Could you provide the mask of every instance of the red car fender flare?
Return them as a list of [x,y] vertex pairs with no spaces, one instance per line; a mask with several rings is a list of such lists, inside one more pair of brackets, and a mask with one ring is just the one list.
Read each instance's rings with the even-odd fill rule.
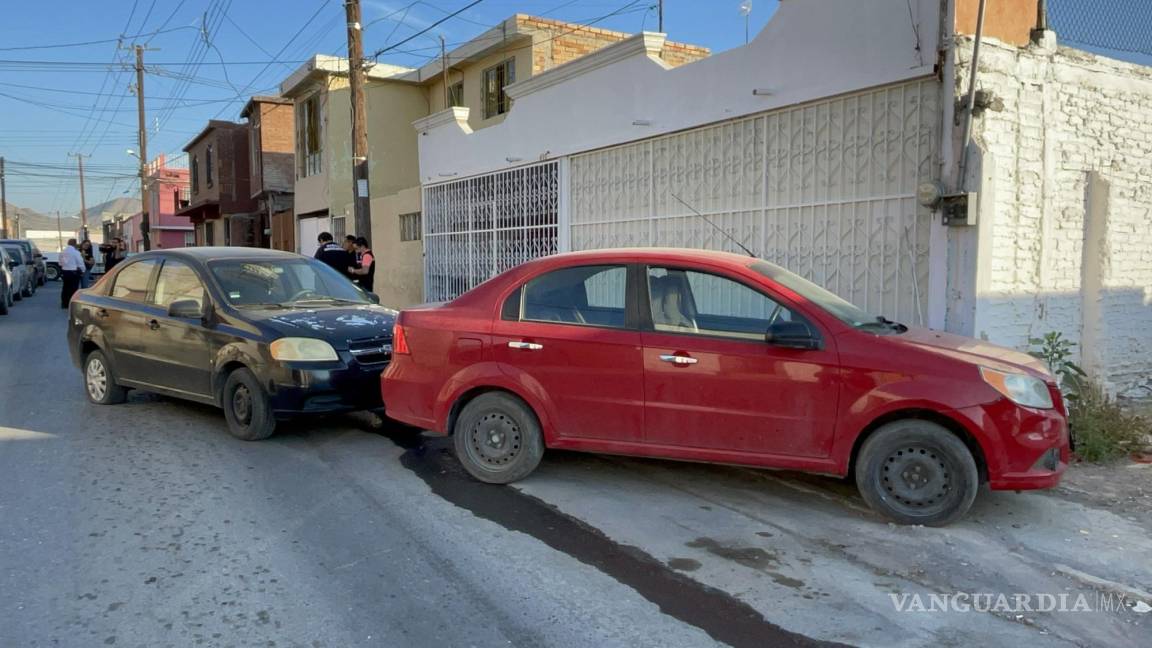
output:
[[1003,464],[1002,449],[993,437],[996,431],[987,429],[983,421],[973,421],[966,412],[941,402],[920,397],[892,398],[901,392],[897,385],[885,385],[885,401],[864,411],[852,411],[853,404],[847,404],[840,424],[841,428],[833,445],[832,459],[846,474],[855,451],[861,444],[861,437],[866,430],[870,432],[877,422],[898,420],[902,418],[923,418],[944,423],[946,427],[963,430],[977,445],[991,475]]
[[532,409],[538,418],[546,443],[555,438],[555,414],[552,402],[546,391],[531,375],[516,368],[498,362],[480,362],[463,368],[445,382],[437,396],[434,417],[438,429],[450,435],[449,421],[453,408],[460,399],[470,392],[478,390],[504,390],[520,398]]

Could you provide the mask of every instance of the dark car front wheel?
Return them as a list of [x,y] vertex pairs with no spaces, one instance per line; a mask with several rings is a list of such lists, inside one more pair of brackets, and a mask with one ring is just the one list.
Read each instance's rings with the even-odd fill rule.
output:
[[128,394],[126,389],[117,384],[115,375],[102,351],[95,350],[86,355],[83,373],[86,393],[89,400],[94,403],[104,405],[124,403]]
[[962,517],[972,505],[980,486],[978,469],[972,453],[960,439],[940,425],[924,420],[904,420],[887,424],[875,431],[864,443],[857,458],[855,476],[860,493],[871,508],[901,524],[920,524],[928,526],[944,526]]
[[544,445],[539,423],[534,413],[522,400],[508,393],[490,392],[474,398],[461,411],[452,430],[456,454],[463,467],[475,478],[486,483],[505,484],[524,478],[537,467],[543,455]]
[[237,438],[246,441],[255,441],[267,438],[275,432],[276,420],[268,397],[254,374],[248,368],[240,368],[229,374],[224,386],[222,396],[222,404],[230,433]]
[[53,265],[49,265],[46,269],[46,280],[51,281],[57,281],[60,277],[60,271],[58,267]]

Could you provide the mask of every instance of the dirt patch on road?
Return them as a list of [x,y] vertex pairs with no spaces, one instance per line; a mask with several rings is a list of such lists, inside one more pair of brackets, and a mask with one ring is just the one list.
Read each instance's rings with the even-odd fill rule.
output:
[[1081,463],[1070,466],[1061,483],[1054,493],[1085,504],[1106,509],[1134,520],[1147,523],[1152,517],[1152,464],[1140,463],[1124,460],[1116,463],[1100,464]]

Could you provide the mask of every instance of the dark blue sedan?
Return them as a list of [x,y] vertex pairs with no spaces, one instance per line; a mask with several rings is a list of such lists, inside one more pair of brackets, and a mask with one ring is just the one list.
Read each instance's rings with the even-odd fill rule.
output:
[[70,304],[68,338],[74,363],[82,370],[87,396],[95,404],[123,403],[128,389],[139,389],[222,407],[231,433],[242,440],[258,440],[272,435],[278,420],[306,414],[322,414],[382,408],[378,378],[392,357],[392,328],[397,312],[377,304],[377,299],[322,262],[287,252],[237,247],[208,247],[154,251],[131,257],[91,288],[77,293]]

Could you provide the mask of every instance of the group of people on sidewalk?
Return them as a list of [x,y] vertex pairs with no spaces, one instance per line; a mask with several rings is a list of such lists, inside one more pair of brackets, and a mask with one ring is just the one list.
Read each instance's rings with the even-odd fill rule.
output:
[[[67,308],[72,297],[77,290],[89,287],[92,283],[91,272],[96,263],[92,242],[86,239],[78,243],[76,238],[71,238],[60,254],[59,260],[62,281],[61,308]],[[125,242],[117,236],[110,244],[101,245],[99,249],[103,256],[105,273],[110,271],[127,256],[127,248]]]
[[345,276],[369,293],[373,292],[375,268],[374,255],[366,238],[347,235],[342,244],[336,243],[332,234],[328,232],[321,232],[318,237],[319,246],[315,254],[315,258],[325,263]]

